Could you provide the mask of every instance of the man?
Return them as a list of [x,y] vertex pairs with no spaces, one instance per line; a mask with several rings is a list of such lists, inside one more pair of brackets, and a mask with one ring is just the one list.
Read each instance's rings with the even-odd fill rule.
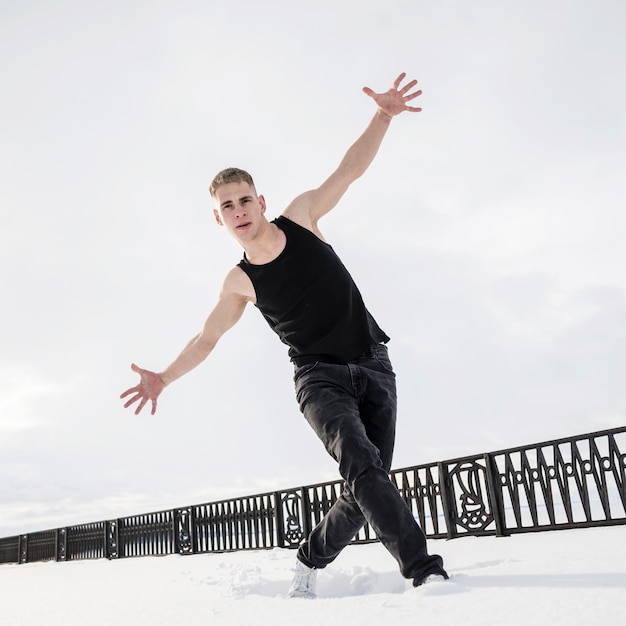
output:
[[402,73],[387,92],[379,94],[366,87],[363,91],[376,102],[377,110],[366,130],[347,152],[338,167],[319,188],[301,194],[271,223],[265,217],[266,205],[248,173],[232,167],[221,172],[213,180],[210,191],[214,201],[214,217],[242,246],[245,258],[226,275],[217,304],[199,332],[168,367],[159,374],[131,365],[141,378],[139,384],[123,393],[121,397],[131,396],[124,407],[137,403],[136,414],[150,401],[152,414],[157,410],[157,398],[165,387],[201,363],[211,352],[219,338],[239,320],[248,302],[256,305],[277,335],[289,346],[289,355],[294,364],[294,379],[300,410],[338,464],[346,489],[298,551],[296,573],[288,595],[292,597],[315,597],[316,571],[332,562],[368,521],[383,544],[397,560],[402,574],[417,586],[433,575],[448,578],[440,556],[427,554],[425,535],[389,477],[395,436],[396,408],[395,378],[385,344],[389,339],[369,313],[353,280],[318,228],[318,220],[335,207],[352,182],[365,172],[375,156],[393,117],[405,111],[418,112],[422,109],[407,104],[422,93],[414,79],[401,87],[406,75]]

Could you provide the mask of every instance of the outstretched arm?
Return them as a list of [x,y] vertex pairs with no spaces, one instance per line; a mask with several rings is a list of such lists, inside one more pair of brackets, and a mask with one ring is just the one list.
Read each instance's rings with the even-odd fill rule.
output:
[[139,414],[147,402],[151,402],[151,415],[155,414],[157,407],[157,399],[165,387],[196,367],[211,353],[220,337],[240,319],[247,303],[254,298],[252,285],[243,271],[236,267],[230,272],[225,281],[217,304],[206,320],[200,333],[192,338],[174,361],[165,369],[159,373],[143,369],[132,363],[131,369],[140,375],[140,383],[121,394],[121,398],[130,397],[124,405],[125,408],[138,403],[134,414]]
[[282,214],[313,231],[317,231],[317,221],[334,207],[352,183],[366,171],[376,155],[393,117],[405,111],[420,112],[421,108],[408,105],[411,101],[421,95],[422,90],[412,91],[417,84],[415,79],[400,87],[407,74],[403,73],[398,76],[389,90],[383,93],[377,93],[367,87],[363,88],[363,92],[374,100],[377,106],[377,111],[365,131],[349,149],[337,168],[319,188],[305,193],[295,199]]

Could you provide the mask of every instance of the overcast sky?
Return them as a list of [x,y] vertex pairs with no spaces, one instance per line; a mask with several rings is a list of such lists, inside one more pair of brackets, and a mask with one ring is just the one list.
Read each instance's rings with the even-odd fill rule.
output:
[[38,1],[0,2],[0,267],[2,286],[0,337],[0,536],[109,518],[333,479],[337,470],[301,416],[295,400],[287,351],[252,306],[206,362],[164,392],[155,416],[124,411],[118,394],[137,383],[130,362],[158,371],[167,365],[200,327],[214,303],[225,273],[241,258],[241,250],[214,221],[208,186],[217,170],[233,165],[250,170],[268,203],[268,217],[277,216],[295,195],[321,184],[375,113],[363,85],[384,92],[402,70],[420,81],[423,112],[395,118],[375,163],[320,227],[351,270],[373,315],[391,337],[390,351],[398,377],[400,410],[395,468],[625,425],[626,361],[626,5],[620,0],[526,0],[522,1],[322,0],[309,4],[284,0]]

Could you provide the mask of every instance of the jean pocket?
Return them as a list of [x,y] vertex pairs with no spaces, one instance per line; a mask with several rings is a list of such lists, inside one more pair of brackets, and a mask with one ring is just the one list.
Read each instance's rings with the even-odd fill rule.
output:
[[386,346],[380,346],[376,347],[372,354],[373,358],[380,364],[383,369],[392,374],[394,374],[393,367],[390,360]]
[[314,362],[294,367],[294,374],[293,379],[295,383],[304,376],[305,376],[311,372],[319,365],[319,361]]

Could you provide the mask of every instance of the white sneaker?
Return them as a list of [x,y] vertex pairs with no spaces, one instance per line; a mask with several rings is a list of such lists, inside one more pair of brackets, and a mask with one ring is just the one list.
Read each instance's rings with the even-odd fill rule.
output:
[[308,598],[312,599],[317,597],[316,594],[317,570],[314,568],[310,568],[298,560],[294,569],[295,574],[287,595],[290,598]]

